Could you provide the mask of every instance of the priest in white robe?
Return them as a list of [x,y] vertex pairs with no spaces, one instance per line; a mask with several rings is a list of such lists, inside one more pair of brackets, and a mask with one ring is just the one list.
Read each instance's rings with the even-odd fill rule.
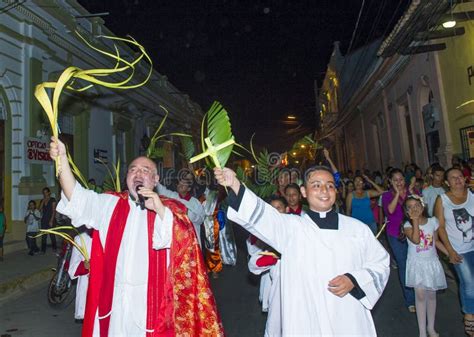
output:
[[310,168],[306,173],[304,184],[301,188],[302,195],[307,199],[309,206],[308,213],[301,217],[297,217],[280,213],[249,190],[238,181],[233,171],[227,168],[214,170],[217,180],[221,185],[229,187],[229,200],[228,218],[237,223],[281,253],[281,280],[282,336],[355,337],[377,336],[370,311],[382,294],[389,277],[389,255],[373,235],[368,227],[358,220],[337,213],[332,209],[336,199],[336,188],[333,174],[329,168],[322,166]]
[[[159,196],[154,190],[159,181],[156,163],[145,157],[138,157],[129,164],[126,180],[128,191],[111,194],[99,194],[83,188],[75,179],[69,165],[64,144],[53,137],[50,146],[51,158],[60,160],[59,179],[63,194],[57,210],[71,218],[72,224],[77,227],[83,224],[94,229],[91,252],[89,287],[82,336],[119,337],[131,336],[138,337],[168,337],[182,335],[208,335],[223,336],[223,331],[192,224],[186,214],[186,208],[179,202]],[[200,308],[200,315],[194,315],[196,306]],[[139,203],[139,196],[143,196],[143,203]]]

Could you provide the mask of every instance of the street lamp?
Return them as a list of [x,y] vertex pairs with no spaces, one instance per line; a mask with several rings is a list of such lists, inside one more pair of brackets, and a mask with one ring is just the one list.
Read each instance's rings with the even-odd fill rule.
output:
[[454,20],[449,20],[442,23],[442,25],[443,27],[449,29],[447,28],[452,28],[456,26],[456,21]]
[[450,18],[446,20],[442,23],[442,26],[447,29],[450,28],[454,28],[452,27],[456,26],[456,21],[454,20],[453,11],[453,5],[452,0],[451,0],[450,13]]

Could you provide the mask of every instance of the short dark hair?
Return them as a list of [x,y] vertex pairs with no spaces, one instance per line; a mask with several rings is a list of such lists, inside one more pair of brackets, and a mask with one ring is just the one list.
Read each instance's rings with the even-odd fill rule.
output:
[[285,194],[287,193],[287,190],[292,188],[298,191],[299,194],[300,192],[300,186],[298,184],[294,183],[291,183],[287,185],[284,190]]
[[36,201],[35,200],[31,200],[28,202],[28,206],[31,202],[32,203],[35,205],[36,208]]
[[304,181],[303,183],[305,186],[309,177],[313,172],[320,171],[325,171],[331,174],[334,180],[335,179],[332,171],[329,167],[321,165],[317,165],[311,167],[306,170],[304,176]]
[[397,168],[392,168],[389,172],[389,179],[392,179],[395,174],[399,173],[403,176],[404,176],[404,172],[401,169]]
[[454,166],[450,168],[445,171],[444,176],[444,178],[447,182],[449,173],[455,170],[457,170],[461,172],[462,173],[463,173],[461,168],[457,167],[458,166]]
[[438,164],[439,165],[436,165],[432,166],[432,170],[431,173],[434,174],[436,172],[443,172],[444,174],[445,170],[442,166]]
[[269,203],[274,202],[272,201],[277,201],[282,203],[285,207],[288,207],[288,203],[286,199],[282,196],[274,195],[269,198]]
[[42,190],[42,192],[46,192],[44,191],[49,192],[50,192],[50,191],[49,187],[44,187]]

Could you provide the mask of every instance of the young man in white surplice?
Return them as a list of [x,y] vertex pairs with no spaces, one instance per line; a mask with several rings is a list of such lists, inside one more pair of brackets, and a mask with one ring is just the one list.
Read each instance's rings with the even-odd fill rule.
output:
[[376,332],[370,311],[382,294],[389,276],[389,255],[365,224],[357,220],[335,212],[333,208],[336,198],[336,188],[333,174],[328,167],[318,166],[309,169],[305,174],[304,184],[301,188],[302,195],[307,199],[309,206],[308,213],[301,217],[280,213],[262,200],[238,181],[234,172],[227,168],[214,170],[217,181],[229,189],[229,200],[228,218],[237,223],[281,253],[281,280],[282,336],[335,336],[339,337],[376,336]]

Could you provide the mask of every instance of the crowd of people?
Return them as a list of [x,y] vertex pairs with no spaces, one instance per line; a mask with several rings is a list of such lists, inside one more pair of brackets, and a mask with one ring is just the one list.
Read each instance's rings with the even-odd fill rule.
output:
[[[474,252],[473,229],[474,201],[471,189],[474,181],[474,162],[464,163],[457,158],[453,159],[452,167],[446,170],[437,163],[430,166],[424,173],[416,164],[405,165],[404,169],[389,167],[383,174],[377,171],[363,170],[339,172],[332,161],[327,150],[323,150],[326,162],[334,177],[337,192],[333,210],[359,220],[382,242],[391,256],[391,268],[397,272],[407,310],[417,315],[420,337],[431,337],[438,336],[435,329],[436,291],[447,287],[444,269],[438,256],[439,250],[441,258],[452,265],[459,282],[461,309],[464,314],[464,330],[469,336],[474,336],[474,280],[472,276],[474,268]],[[272,308],[272,303],[280,307],[280,300],[273,288],[281,286],[279,279],[272,283],[275,278],[274,274],[279,275],[281,252],[268,241],[262,240],[251,235],[248,241],[249,253],[249,268],[251,272],[262,276],[261,281],[260,297],[263,311],[271,312],[280,308]],[[282,213],[301,215],[312,210],[308,200],[302,199],[299,187],[303,190],[304,185],[298,183],[298,169],[284,168],[279,173],[276,195],[267,201]],[[275,329],[273,314],[269,314],[267,326],[267,330],[271,332]]]
[[[154,162],[144,157],[139,157],[130,163],[126,178],[127,191],[120,193],[104,193],[94,182],[93,188],[85,189],[76,182],[64,157],[63,144],[52,142],[51,147],[52,158],[61,158],[64,167],[59,177],[63,193],[57,211],[68,216],[76,227],[87,226],[87,246],[91,259],[87,262],[76,250],[69,272],[72,278],[78,278],[85,286],[78,293],[75,318],[84,322],[85,336],[96,336],[98,330],[111,334],[119,331],[141,335],[152,330],[162,333],[182,331],[213,331],[213,335],[223,335],[223,330],[205,273],[217,278],[224,264],[235,265],[236,249],[232,229],[226,218],[248,230],[250,235],[247,241],[249,271],[261,277],[259,298],[263,311],[268,312],[265,336],[281,336],[298,334],[323,335],[353,334],[363,336],[376,336],[376,331],[370,312],[383,292],[391,269],[397,273],[406,309],[417,316],[420,337],[435,337],[436,292],[447,287],[444,269],[439,256],[451,264],[459,280],[460,299],[466,333],[474,337],[474,252],[473,229],[474,199],[469,188],[472,181],[470,167],[454,159],[452,167],[446,170],[438,164],[431,165],[425,173],[413,163],[402,169],[391,167],[382,173],[365,170],[341,172],[333,163],[328,150],[323,150],[326,166],[314,166],[302,174],[297,168],[280,168],[274,194],[264,201],[238,181],[234,172],[226,168],[213,171],[218,185],[188,169],[180,171],[173,186],[164,186],[160,180]],[[41,228],[54,227],[56,214],[56,201],[46,187],[41,202],[30,201],[25,216],[27,246],[30,255],[46,251],[46,235],[42,237],[41,250],[33,238]],[[204,308],[204,315],[185,324],[169,314],[181,306],[190,311],[195,305]],[[160,296],[169,296],[166,303],[159,302]],[[56,249],[55,237],[51,235],[52,249]],[[149,261],[144,266],[136,261]],[[336,313],[344,311],[343,319]],[[87,291],[87,283],[94,285]]]

